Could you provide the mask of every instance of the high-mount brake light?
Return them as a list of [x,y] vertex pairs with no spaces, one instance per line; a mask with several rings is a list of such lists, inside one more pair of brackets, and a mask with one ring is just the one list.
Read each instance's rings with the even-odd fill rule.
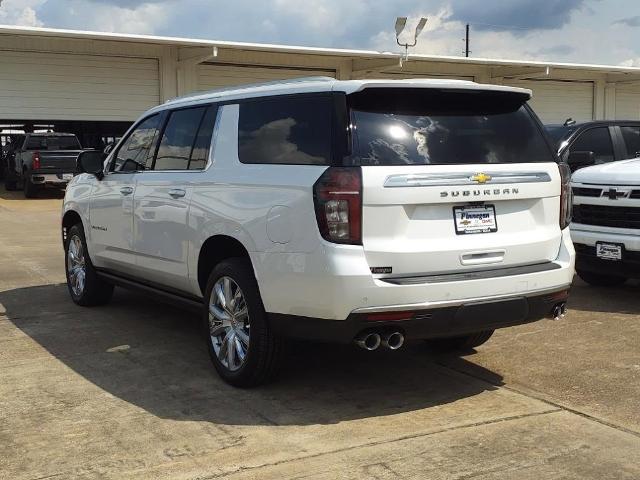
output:
[[32,170],[39,170],[41,167],[41,161],[40,152],[36,151],[32,153]]
[[354,244],[361,244],[362,194],[361,168],[357,167],[329,167],[314,185],[314,199],[316,216],[320,232],[324,239],[333,243]]
[[568,227],[572,219],[572,191],[570,181],[571,183],[571,171],[569,167],[566,163],[560,163],[558,164],[561,180],[560,211],[560,228],[563,230]]

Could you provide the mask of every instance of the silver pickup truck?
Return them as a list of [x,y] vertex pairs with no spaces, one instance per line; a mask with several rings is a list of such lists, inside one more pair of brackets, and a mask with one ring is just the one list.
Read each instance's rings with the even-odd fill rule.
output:
[[32,198],[37,194],[38,190],[47,186],[62,188],[73,178],[77,168],[77,158],[82,149],[79,141],[75,135],[68,133],[49,132],[45,133],[31,133],[14,137],[12,149],[7,156],[6,161],[5,186],[7,190],[15,190],[21,186],[24,190],[25,197]]

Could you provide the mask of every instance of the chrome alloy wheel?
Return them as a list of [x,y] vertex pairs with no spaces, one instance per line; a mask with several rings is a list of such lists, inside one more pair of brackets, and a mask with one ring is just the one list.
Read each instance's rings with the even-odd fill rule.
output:
[[81,296],[85,288],[86,268],[83,245],[79,235],[73,235],[68,244],[67,261],[67,269],[70,286],[75,296]]
[[212,290],[209,305],[209,329],[214,352],[221,364],[232,371],[238,370],[244,363],[249,349],[250,329],[250,321],[246,302],[243,292],[235,281],[231,277],[223,276],[216,281]]

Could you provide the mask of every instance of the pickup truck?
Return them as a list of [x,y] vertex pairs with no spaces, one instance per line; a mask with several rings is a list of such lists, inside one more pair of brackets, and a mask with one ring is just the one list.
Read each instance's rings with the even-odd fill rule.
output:
[[562,125],[546,125],[547,131],[556,145],[560,157],[569,164],[572,172],[584,167],[601,164],[638,157],[640,153],[640,120],[603,120],[577,123],[569,119]]
[[571,225],[571,234],[576,253],[576,273],[586,282],[592,285],[603,286],[620,285],[630,278],[640,278],[640,159],[629,159],[583,168],[573,174],[572,179],[573,201],[573,221]]
[[82,149],[80,143],[75,135],[68,133],[30,133],[16,137],[14,147],[6,159],[5,186],[7,190],[16,190],[21,184],[26,198],[33,198],[41,188],[48,186],[63,188],[73,177],[77,170],[76,160]]

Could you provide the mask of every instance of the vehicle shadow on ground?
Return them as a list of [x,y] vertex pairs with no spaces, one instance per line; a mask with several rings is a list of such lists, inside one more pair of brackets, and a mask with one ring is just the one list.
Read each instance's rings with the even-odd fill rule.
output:
[[640,293],[640,282],[637,280],[628,280],[625,284],[612,287],[596,287],[586,284],[577,275],[574,279],[568,304],[569,310],[575,310],[589,312],[594,312],[624,314],[636,315],[640,314],[640,302],[637,297]]
[[[64,190],[52,188],[46,188],[38,191],[35,198],[27,199],[36,201],[45,199],[49,200],[54,199],[60,199],[64,198]],[[20,200],[25,201],[25,197],[24,193],[20,190],[12,191],[7,191],[2,184],[0,187],[0,199],[5,200]]]
[[[233,425],[293,425],[330,424],[353,419],[390,415],[442,405],[497,388],[503,378],[478,366],[487,383],[438,365],[438,355],[421,344],[410,345],[397,352],[382,351],[366,352],[349,345],[293,344],[288,353],[286,367],[277,383],[250,390],[235,389],[221,382],[211,365],[201,335],[197,316],[119,289],[110,305],[96,308],[79,308],[70,301],[65,285],[48,285],[0,292],[0,320],[3,315],[21,331],[70,369],[110,394],[160,417],[186,421],[204,421]],[[81,382],[73,382],[72,388],[92,392]],[[38,348],[32,355],[49,356]]]

